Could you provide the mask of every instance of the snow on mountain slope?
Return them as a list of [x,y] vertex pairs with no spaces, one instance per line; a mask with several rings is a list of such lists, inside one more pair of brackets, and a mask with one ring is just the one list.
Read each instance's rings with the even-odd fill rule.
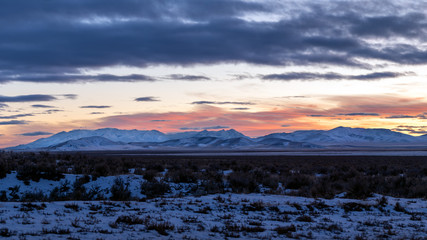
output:
[[103,137],[113,142],[134,143],[158,143],[168,141],[174,139],[184,139],[193,137],[197,138],[208,137],[213,137],[221,139],[227,139],[240,137],[249,138],[233,129],[229,130],[214,131],[188,132],[176,133],[167,135],[156,130],[145,131],[137,130],[123,130],[112,128],[103,128],[105,129],[91,130],[74,130],[67,132],[61,132],[47,138],[39,139],[31,143],[10,148],[10,150],[22,150],[41,149],[53,146],[72,140],[77,140],[90,137]]
[[303,142],[296,142],[284,139],[278,138],[268,137],[270,138],[264,138],[256,143],[271,147],[284,148],[282,147],[291,148],[311,148],[309,149],[318,148],[322,148],[321,146],[314,144]]
[[112,141],[117,142],[123,142],[127,143],[132,142],[160,142],[168,140],[166,135],[156,130],[147,131],[133,130],[122,130],[111,128],[103,128],[105,129],[91,130],[74,130],[67,132],[61,132],[47,138],[43,138],[35,141],[25,145],[21,145],[10,149],[13,150],[24,150],[31,149],[44,148],[59,144],[71,140],[77,140],[82,138],[98,136],[103,137]]
[[234,147],[243,147],[254,146],[255,142],[245,137],[236,137],[238,138],[233,138],[221,140],[215,143],[214,146],[221,147],[233,148]]
[[40,139],[28,144],[9,148],[9,150],[41,150],[46,149],[70,151],[73,150],[115,150],[136,149],[156,147],[227,147],[232,148],[236,147],[247,148],[269,147],[274,148],[319,148],[319,145],[328,146],[359,146],[377,144],[414,144],[420,146],[427,142],[427,136],[416,137],[393,131],[386,129],[372,129],[339,127],[329,130],[307,130],[297,131],[290,133],[274,133],[258,138],[252,139],[233,129],[216,131],[195,131],[167,134],[154,130],[149,131],[131,130],[122,130],[111,128],[107,128],[95,130],[74,130],[67,132],[61,132],[47,138]]
[[155,146],[172,147],[205,147],[210,146],[220,140],[219,138],[213,137],[191,137],[189,138],[175,139],[156,144]]
[[52,146],[48,147],[47,150],[56,151],[65,151],[86,150],[124,150],[141,149],[135,146],[120,142],[114,142],[104,137],[92,136],[93,137],[88,137],[75,140],[71,140]]
[[336,144],[359,143],[410,143],[423,141],[422,139],[401,133],[392,131],[388,129],[368,129],[360,128],[338,127],[327,131],[319,130],[310,130],[296,131],[292,133],[275,133],[256,139],[261,142],[264,139],[273,137],[299,142],[307,142],[319,144]]

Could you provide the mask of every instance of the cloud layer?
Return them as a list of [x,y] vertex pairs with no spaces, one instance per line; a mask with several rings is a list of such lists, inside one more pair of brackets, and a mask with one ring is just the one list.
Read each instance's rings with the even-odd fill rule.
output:
[[[422,45],[427,35],[426,2],[383,1],[361,4],[357,1],[333,1],[322,4],[309,1],[295,2],[224,0],[203,1],[189,0],[178,1],[168,0],[161,1],[153,0],[142,1],[124,0],[119,2],[111,0],[35,1],[14,0],[3,4],[0,13],[0,82],[17,81],[47,82],[106,81],[153,81],[151,77],[143,75],[118,76],[114,75],[83,75],[79,69],[113,66],[117,65],[143,67],[160,64],[185,66],[199,64],[233,63],[240,62],[269,65],[297,65],[318,64],[369,67],[377,60],[402,64],[427,64],[427,50]],[[371,74],[346,77],[350,79],[367,80],[398,76],[400,73],[376,72]],[[312,79],[320,76],[305,74],[266,76],[267,79]],[[208,80],[208,77],[194,75],[170,75],[171,79],[190,80]],[[338,78],[333,73],[319,77],[328,78]],[[16,16],[17,11],[26,18]]]
[[1,96],[0,94],[0,103],[7,102],[25,102],[44,101],[52,101],[57,99],[57,98],[51,95],[33,94],[34,95],[29,95],[11,96]]

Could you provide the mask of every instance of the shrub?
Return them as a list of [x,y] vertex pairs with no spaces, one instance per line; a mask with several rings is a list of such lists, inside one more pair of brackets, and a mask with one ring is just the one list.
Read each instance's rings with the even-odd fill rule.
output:
[[126,201],[130,200],[131,196],[131,192],[129,189],[129,183],[125,183],[122,178],[118,177],[114,180],[114,183],[112,187],[111,188],[111,193],[112,195],[110,199],[114,201]]
[[80,210],[80,206],[76,203],[66,203],[64,206],[65,208],[74,210],[74,211],[78,212]]
[[144,224],[146,221],[143,219],[138,217],[138,216],[133,215],[131,216],[120,216],[116,219],[115,223],[118,224],[135,225],[140,224]]
[[149,182],[147,181],[148,182],[143,182],[141,185],[141,193],[146,195],[148,198],[152,198],[162,196],[170,191],[170,186],[166,182],[160,181],[153,181]]
[[146,224],[147,230],[155,230],[160,234],[166,236],[169,234],[165,231],[168,230],[174,230],[175,226],[169,222],[166,221],[162,222],[154,222],[154,221]]
[[394,207],[394,210],[399,212],[403,212],[405,213],[408,211],[398,202],[397,201]]
[[345,203],[343,204],[343,208],[345,212],[358,211],[367,211],[371,210],[371,206],[369,205],[353,202],[348,202],[350,203]]
[[313,220],[310,216],[306,215],[304,215],[297,217],[296,220],[302,222],[313,222]]
[[243,207],[243,211],[261,211],[265,210],[265,205],[263,201],[259,200],[259,201],[252,202],[248,205],[244,205]]
[[45,234],[62,234],[60,235],[70,234],[71,231],[69,229],[61,228],[60,228],[56,226],[51,229],[43,228],[42,227],[42,232]]
[[42,201],[46,201],[48,199],[46,195],[42,192],[44,191],[38,190],[40,191],[35,191],[33,192],[27,191],[23,193],[20,199],[20,201],[33,202]]
[[27,202],[29,203],[25,203],[21,204],[21,208],[18,210],[25,212],[36,210],[42,210],[46,208],[46,204],[43,203],[39,205],[31,203],[32,202]]
[[197,182],[197,178],[198,178],[194,172],[190,170],[181,168],[180,169],[174,170],[169,170],[166,175],[166,177],[170,182],[179,183],[193,183]]
[[11,231],[7,228],[1,228],[0,231],[0,236],[3,237],[10,237],[16,234],[14,233],[16,232]]
[[242,193],[250,193],[259,192],[259,183],[256,182],[255,177],[251,174],[247,172],[232,172],[232,173],[228,175],[228,181],[229,185],[233,192]]
[[295,225],[290,225],[288,226],[279,226],[274,229],[274,231],[275,231],[280,235],[287,234],[292,232],[296,232],[296,228]]
[[372,188],[368,180],[364,178],[354,178],[350,184],[348,192],[346,196],[346,197],[358,199],[365,199],[372,196]]
[[8,199],[7,194],[5,190],[1,190],[3,191],[0,191],[0,202],[4,202],[9,200]]

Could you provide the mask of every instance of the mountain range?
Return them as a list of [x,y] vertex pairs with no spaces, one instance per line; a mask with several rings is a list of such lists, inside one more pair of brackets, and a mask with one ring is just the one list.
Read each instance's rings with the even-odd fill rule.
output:
[[42,150],[49,151],[74,151],[97,150],[134,150],[153,149],[176,148],[213,148],[236,149],[316,149],[348,146],[385,146],[389,145],[394,146],[398,145],[407,146],[422,146],[427,143],[427,135],[417,137],[397,132],[387,129],[373,129],[340,127],[329,130],[309,130],[297,131],[290,133],[274,133],[264,136],[256,138],[251,138],[233,129],[228,130],[210,131],[206,130],[202,131],[196,131],[173,133],[166,134],[156,130],[123,130],[112,128],[106,128],[94,130],[74,130],[67,132],[60,132],[49,137],[39,139],[33,142],[6,149],[13,150],[36,151]]

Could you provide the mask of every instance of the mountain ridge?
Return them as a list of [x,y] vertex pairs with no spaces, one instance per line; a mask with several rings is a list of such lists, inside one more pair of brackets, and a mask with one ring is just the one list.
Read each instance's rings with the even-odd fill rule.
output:
[[30,143],[8,148],[6,150],[36,150],[59,151],[123,149],[126,150],[133,149],[170,147],[193,148],[207,147],[226,148],[317,148],[332,146],[347,146],[353,144],[357,145],[366,144],[370,145],[381,144],[416,144],[427,143],[427,139],[426,135],[417,137],[386,129],[378,128],[360,128],[339,127],[328,130],[301,130],[288,133],[273,133],[257,138],[251,138],[233,129],[214,131],[207,130],[172,133],[165,134],[157,130],[124,130],[113,128],[105,128],[92,130],[80,129],[72,130],[67,132],[63,131],[46,138],[41,138]]

